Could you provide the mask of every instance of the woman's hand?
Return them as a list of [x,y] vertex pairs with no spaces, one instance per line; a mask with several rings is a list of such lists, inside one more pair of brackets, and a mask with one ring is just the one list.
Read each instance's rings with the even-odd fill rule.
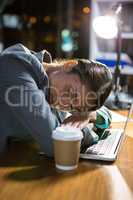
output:
[[68,125],[78,128],[82,129],[83,128],[89,124],[87,123],[95,123],[96,119],[96,111],[90,113],[89,114],[83,115],[78,114],[77,116],[77,114],[73,115],[70,116],[63,121],[62,126]]

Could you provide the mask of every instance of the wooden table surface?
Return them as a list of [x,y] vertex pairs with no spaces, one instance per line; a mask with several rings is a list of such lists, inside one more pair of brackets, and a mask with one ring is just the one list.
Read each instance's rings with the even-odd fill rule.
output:
[[[54,165],[54,161],[38,154],[36,149],[34,148],[32,144],[20,142],[15,142],[11,144],[7,153],[0,158],[0,200],[90,200],[133,200],[133,122],[129,122],[126,132],[127,135],[117,160],[113,163],[98,162],[85,160],[80,160],[78,169],[76,171],[67,173],[60,173],[55,169]],[[121,127],[122,123],[114,123],[112,127]]]

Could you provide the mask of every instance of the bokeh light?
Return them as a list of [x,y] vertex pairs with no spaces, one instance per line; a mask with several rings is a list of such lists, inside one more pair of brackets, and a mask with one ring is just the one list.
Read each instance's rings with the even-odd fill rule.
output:
[[84,6],[82,10],[84,14],[89,14],[90,13],[90,9],[87,5],[85,8]]
[[96,17],[93,21],[93,26],[94,30],[99,37],[106,39],[112,39],[116,37],[118,32],[117,21],[117,20],[114,16],[110,16],[106,15],[107,16],[102,16]]

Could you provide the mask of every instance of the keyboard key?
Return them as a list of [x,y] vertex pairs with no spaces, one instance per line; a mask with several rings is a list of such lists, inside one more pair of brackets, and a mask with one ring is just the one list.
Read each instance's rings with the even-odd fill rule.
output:
[[120,141],[121,132],[120,132],[117,130],[113,131],[115,130],[111,130],[109,134],[108,132],[109,136],[106,139],[102,140],[100,140],[97,144],[93,145],[87,149],[85,153],[88,154],[103,155],[110,155],[110,153],[114,153],[115,150],[117,145],[118,145],[119,139]]

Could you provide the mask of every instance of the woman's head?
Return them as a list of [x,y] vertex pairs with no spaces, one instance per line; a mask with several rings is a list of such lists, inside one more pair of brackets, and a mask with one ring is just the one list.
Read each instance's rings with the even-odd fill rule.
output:
[[95,110],[101,107],[104,103],[110,92],[112,88],[112,76],[110,70],[104,65],[98,62],[91,61],[86,59],[78,59],[76,60],[60,61],[53,64],[54,66],[53,68],[51,62],[51,68],[48,68],[47,71],[49,76],[50,84],[51,101],[50,102],[54,106],[59,108],[63,110],[68,110],[68,111],[72,110],[76,111],[85,112]]

